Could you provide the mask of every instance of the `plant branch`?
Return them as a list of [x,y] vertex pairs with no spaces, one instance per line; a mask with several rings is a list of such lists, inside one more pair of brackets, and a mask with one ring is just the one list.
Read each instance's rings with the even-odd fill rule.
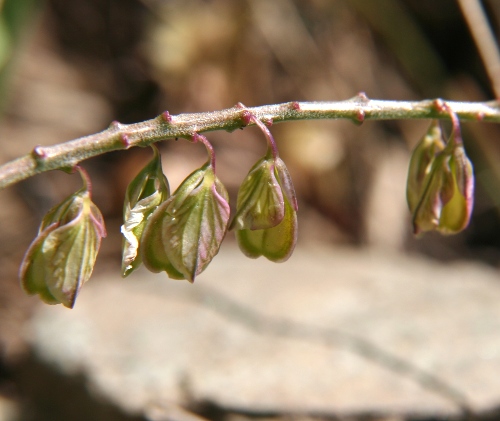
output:
[[[181,114],[173,116],[166,112],[151,120],[127,125],[114,122],[105,131],[52,146],[37,146],[30,153],[0,166],[0,189],[11,185],[42,172],[57,169],[70,169],[82,161],[108,152],[127,149],[136,146],[145,147],[153,143],[170,138],[183,138],[190,139],[197,133],[220,130],[232,131],[255,123],[249,122],[245,117],[249,112],[261,121],[276,123],[298,120],[325,119],[348,119],[359,124],[366,120],[425,119],[435,118],[442,119],[450,119],[450,112],[443,108],[443,100],[404,101],[372,100],[361,93],[351,99],[333,102],[295,102],[246,108],[242,109],[239,105],[221,111]],[[457,115],[460,120],[492,122],[500,123],[500,102],[462,102],[446,101],[447,108]]]

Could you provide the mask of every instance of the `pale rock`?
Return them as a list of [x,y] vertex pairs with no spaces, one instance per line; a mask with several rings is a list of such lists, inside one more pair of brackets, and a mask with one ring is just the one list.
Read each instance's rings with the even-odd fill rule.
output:
[[265,260],[248,260],[229,244],[223,248],[211,265],[194,283],[170,280],[163,274],[153,274],[140,270],[124,280],[117,272],[95,277],[84,287],[73,311],[60,307],[40,306],[28,330],[27,337],[39,359],[68,375],[82,374],[92,391],[125,411],[145,414],[155,406],[189,406],[201,402],[211,402],[220,407],[248,413],[351,415],[369,414],[435,416],[443,417],[460,414],[460,405],[469,405],[472,410],[480,412],[494,408],[500,401],[500,286],[498,271],[480,264],[459,262],[443,264],[416,257],[366,250],[317,247],[298,248],[287,264],[276,265]]

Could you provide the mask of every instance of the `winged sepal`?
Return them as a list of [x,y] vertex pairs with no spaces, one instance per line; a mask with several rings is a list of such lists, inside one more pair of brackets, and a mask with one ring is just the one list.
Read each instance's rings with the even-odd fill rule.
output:
[[285,164],[282,159],[278,157],[275,162],[276,176],[279,182],[281,188],[285,196],[288,200],[294,210],[297,211],[298,209],[298,204],[296,195],[294,187],[288,170]]
[[236,235],[240,248],[247,257],[255,258],[263,256],[272,261],[279,262],[286,261],[293,252],[297,238],[297,199],[289,173],[283,161],[278,157],[268,153],[265,157],[258,161],[250,171],[239,190],[237,202],[237,211],[230,228],[236,228]]
[[49,211],[42,221],[38,235],[28,249],[24,257],[20,271],[21,283],[26,292],[31,295],[38,294],[43,301],[50,304],[56,304],[60,303],[69,308],[73,308],[77,296],[82,286],[91,276],[100,245],[101,238],[106,236],[104,221],[100,211],[91,200],[90,194],[86,182],[83,188]]
[[466,155],[463,145],[458,145],[453,151],[449,159],[449,167],[451,174],[449,185],[453,187],[453,191],[449,200],[442,209],[439,226],[439,231],[444,234],[455,234],[465,229],[469,224],[473,209],[474,199],[474,175],[472,163]]
[[122,275],[127,276],[140,266],[142,262],[139,251],[141,236],[148,218],[159,205],[169,197],[170,191],[168,181],[162,171],[161,158],[157,148],[153,144],[152,147],[154,154],[153,159],[147,164],[131,182],[128,187],[126,192],[123,212],[124,220],[121,230],[124,237],[122,251]]
[[162,203],[153,213],[147,222],[143,233],[141,251],[143,262],[148,269],[154,272],[165,271],[172,279],[186,279],[192,282],[208,265],[218,252],[227,229],[230,211],[228,201],[228,194],[225,188],[216,176],[211,165],[207,163],[201,168],[189,175],[169,199]]
[[285,214],[281,222],[274,227],[265,229],[257,230],[244,229],[236,231],[236,237],[240,248],[245,255],[251,258],[256,258],[263,256],[274,262],[284,262],[290,257],[294,250],[297,239],[297,213],[286,197],[284,203]]
[[433,120],[425,135],[421,139],[413,151],[410,160],[407,181],[407,188],[406,192],[409,209],[412,214],[419,203],[430,174],[431,165],[437,155],[445,149],[446,144],[444,140],[441,128],[438,120]]
[[279,224],[283,218],[285,212],[283,194],[282,190],[275,173],[275,162],[272,157],[266,156],[261,159],[253,166],[244,180],[238,192],[236,213],[231,225],[230,229],[253,229],[251,230],[270,228]]

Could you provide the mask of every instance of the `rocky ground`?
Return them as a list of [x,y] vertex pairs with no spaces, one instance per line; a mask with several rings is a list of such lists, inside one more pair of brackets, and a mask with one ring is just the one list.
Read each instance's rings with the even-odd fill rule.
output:
[[229,243],[193,285],[141,271],[124,280],[116,273],[104,272],[87,283],[74,310],[40,305],[22,331],[31,351],[15,375],[20,389],[29,398],[33,419],[112,420],[188,420],[198,416],[219,419],[259,418],[332,419],[462,419],[471,415],[484,420],[496,412],[500,396],[498,373],[500,369],[500,290],[497,271],[480,264],[466,263],[440,264],[426,259],[376,251],[308,245],[300,247],[288,263],[280,265],[246,259]]

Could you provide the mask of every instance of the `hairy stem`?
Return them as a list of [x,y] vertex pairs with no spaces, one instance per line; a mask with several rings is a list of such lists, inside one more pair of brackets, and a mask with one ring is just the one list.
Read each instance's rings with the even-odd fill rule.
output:
[[248,113],[263,121],[277,123],[296,120],[325,119],[349,119],[358,124],[366,120],[425,119],[450,119],[450,109],[461,120],[492,122],[500,123],[500,102],[462,102],[446,101],[448,110],[443,108],[443,100],[401,101],[371,100],[361,93],[351,99],[333,102],[294,102],[241,109],[239,105],[220,111],[183,114],[172,116],[166,112],[153,119],[138,123],[125,125],[115,122],[102,132],[55,145],[44,147],[38,146],[26,155],[0,166],[0,189],[45,171],[71,168],[86,159],[116,150],[121,150],[136,146],[144,147],[156,142],[170,138],[182,138],[191,139],[197,133],[219,130],[231,131],[256,123],[248,122]]

